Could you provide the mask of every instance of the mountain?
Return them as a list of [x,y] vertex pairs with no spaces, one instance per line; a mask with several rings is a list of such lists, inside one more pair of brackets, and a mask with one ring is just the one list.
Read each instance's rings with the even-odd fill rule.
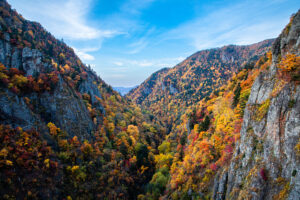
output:
[[106,198],[113,199],[119,198],[136,199],[138,194],[143,192],[144,185],[151,179],[154,169],[154,160],[153,156],[164,135],[164,129],[158,125],[140,108],[123,98],[100,78],[93,70],[82,63],[73,50],[62,41],[56,39],[38,23],[26,20],[14,10],[10,6],[6,1],[0,0],[0,7],[0,172],[0,199],[102,199]]
[[212,91],[219,92],[215,89],[225,84],[227,80],[240,70],[244,68],[252,68],[257,60],[269,50],[274,39],[267,40],[251,45],[241,46],[231,45],[197,52],[179,64],[172,68],[166,68],[154,73],[138,87],[130,91],[126,96],[144,108],[149,108],[151,112],[161,120],[170,132],[177,122],[187,107],[210,95]]
[[160,154],[156,156],[156,172],[153,176],[146,193],[142,198],[147,199],[212,199],[216,200],[231,199],[299,199],[300,191],[299,157],[300,153],[300,37],[300,10],[292,16],[290,22],[275,41],[270,52],[263,56],[250,68],[245,68],[236,73],[224,84],[220,87],[215,89],[208,98],[203,99],[193,105],[187,107],[185,112],[180,117],[180,121],[158,148]]
[[123,96],[125,96],[128,92],[137,87],[138,86],[134,86],[132,87],[113,87],[114,90],[118,92]]

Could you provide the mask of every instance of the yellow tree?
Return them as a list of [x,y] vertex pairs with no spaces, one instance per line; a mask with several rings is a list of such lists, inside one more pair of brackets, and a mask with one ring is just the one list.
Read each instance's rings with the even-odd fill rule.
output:
[[59,132],[60,134],[60,128],[57,128],[55,124],[51,122],[50,121],[47,125],[49,129],[51,135],[56,136]]
[[127,131],[129,135],[134,137],[136,141],[139,137],[139,131],[137,126],[132,125],[128,125]]

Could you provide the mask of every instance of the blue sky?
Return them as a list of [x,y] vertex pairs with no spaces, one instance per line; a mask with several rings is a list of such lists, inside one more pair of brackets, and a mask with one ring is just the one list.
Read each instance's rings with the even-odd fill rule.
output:
[[90,64],[100,77],[113,86],[133,86],[141,83],[154,72],[164,67],[172,67],[190,55],[199,50],[231,44],[251,44],[266,39],[277,37],[289,20],[290,16],[300,8],[300,0],[246,0],[242,1],[232,0],[228,1],[214,0],[63,0],[7,0],[11,5],[27,19],[40,22],[46,29],[59,39],[63,38],[68,45],[74,48],[78,55],[86,64]]

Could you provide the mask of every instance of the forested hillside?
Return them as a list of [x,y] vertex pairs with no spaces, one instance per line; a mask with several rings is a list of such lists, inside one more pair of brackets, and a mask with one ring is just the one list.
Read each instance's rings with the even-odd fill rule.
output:
[[169,132],[178,125],[178,121],[188,106],[189,106],[210,95],[213,91],[218,92],[217,88],[221,87],[235,73],[244,68],[252,68],[260,56],[264,55],[270,48],[272,43],[275,40],[265,40],[265,41],[255,44],[247,46],[241,46],[231,45],[220,48],[205,50],[196,53],[189,57],[181,63],[170,69],[166,68],[154,73],[138,87],[134,89],[127,95],[129,99],[131,99],[142,106],[142,107],[149,108],[152,113],[160,118],[160,119],[168,129]]

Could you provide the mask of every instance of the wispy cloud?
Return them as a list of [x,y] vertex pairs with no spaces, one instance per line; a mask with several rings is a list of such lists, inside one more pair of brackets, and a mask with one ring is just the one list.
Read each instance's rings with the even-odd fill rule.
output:
[[130,50],[126,51],[127,54],[134,54],[138,53],[146,47],[147,47],[147,46],[149,43],[147,39],[147,37],[143,37],[141,38],[137,41],[130,44],[129,45]]
[[162,68],[167,67],[172,67],[185,59],[184,57],[168,57],[170,58],[156,59],[119,59],[115,58],[115,59],[109,58],[112,60],[110,63],[106,63],[101,70],[104,80],[110,80],[110,83],[114,86],[134,86],[141,83],[149,76],[154,72]]
[[122,5],[121,10],[122,11],[127,13],[128,14],[139,15],[143,9],[144,9],[153,3],[156,0],[128,0],[127,2]]
[[78,49],[74,47],[73,48],[74,50],[77,55],[84,61],[91,61],[95,60],[95,57],[94,56],[90,54],[90,52],[94,52],[99,50],[100,48],[101,47],[84,48]]
[[[106,29],[92,26],[89,22],[88,15],[90,11],[92,3],[92,0],[68,0],[64,1],[58,0],[45,1],[35,0],[26,0],[26,2],[18,0],[9,0],[10,3],[26,18],[31,20],[40,22],[44,27],[58,38],[63,38],[66,40],[77,43],[72,45],[77,55],[85,62],[93,61],[95,58],[92,54],[100,49],[104,39],[111,38],[118,35],[124,34],[114,29],[108,28]],[[98,45],[95,47],[82,47],[85,46],[92,46]]]
[[147,30],[147,23],[146,23],[140,19],[142,12],[143,11],[149,7],[152,3],[156,1],[157,0],[124,0],[119,8],[115,10],[104,18],[101,22],[98,22],[109,29],[117,30],[118,33],[122,33],[124,35],[128,37],[130,37],[138,32],[143,32]]
[[[148,67],[168,67],[172,67],[174,66],[185,59],[185,57],[175,57],[173,58],[154,59],[149,60],[145,59],[140,60],[134,59],[120,59],[111,63],[115,65],[116,66],[126,66],[127,68],[130,67],[141,67],[139,68]],[[123,63],[122,64],[122,65],[119,64]]]
[[123,66],[124,64],[125,63],[118,61],[113,62],[114,65],[119,66]]
[[86,17],[90,9],[91,0],[69,0],[65,1],[57,0],[46,1],[34,0],[26,0],[26,3],[22,1],[14,0],[9,0],[17,9],[21,13],[27,18],[33,20],[38,21],[57,37],[62,37],[66,39],[79,39],[83,40],[96,39],[100,39],[112,37],[119,34],[116,30],[104,30],[90,26],[87,21]]
[[130,50],[125,53],[130,54],[134,54],[138,53],[148,46],[151,34],[153,34],[155,32],[155,28],[149,28],[151,29],[147,30],[145,34],[143,34],[143,36],[137,39],[138,40],[134,42],[130,44],[129,43],[129,48],[132,50]]
[[110,77],[113,78],[122,78],[126,76],[123,74],[111,74]]
[[276,9],[280,10],[279,3],[285,0],[281,0],[279,1],[273,1],[269,2],[261,1],[245,1],[234,4],[212,12],[204,17],[197,18],[169,31],[162,36],[163,40],[168,40],[185,39],[189,41],[190,45],[194,46],[197,50],[202,49],[215,47],[230,44],[250,44],[269,38],[277,36],[287,22],[287,19],[281,17],[283,15],[273,15],[272,18],[266,18],[266,15],[270,9]]
[[127,50],[122,53],[130,54],[134,54],[138,53],[144,49],[149,45],[150,37],[155,32],[155,28],[150,26],[146,23],[140,19],[142,12],[148,8],[152,3],[157,0],[125,0],[118,10],[116,10],[104,19],[101,23],[104,27],[108,27],[108,29],[112,29],[116,31],[119,35],[123,35],[125,39],[128,43],[123,47]]

